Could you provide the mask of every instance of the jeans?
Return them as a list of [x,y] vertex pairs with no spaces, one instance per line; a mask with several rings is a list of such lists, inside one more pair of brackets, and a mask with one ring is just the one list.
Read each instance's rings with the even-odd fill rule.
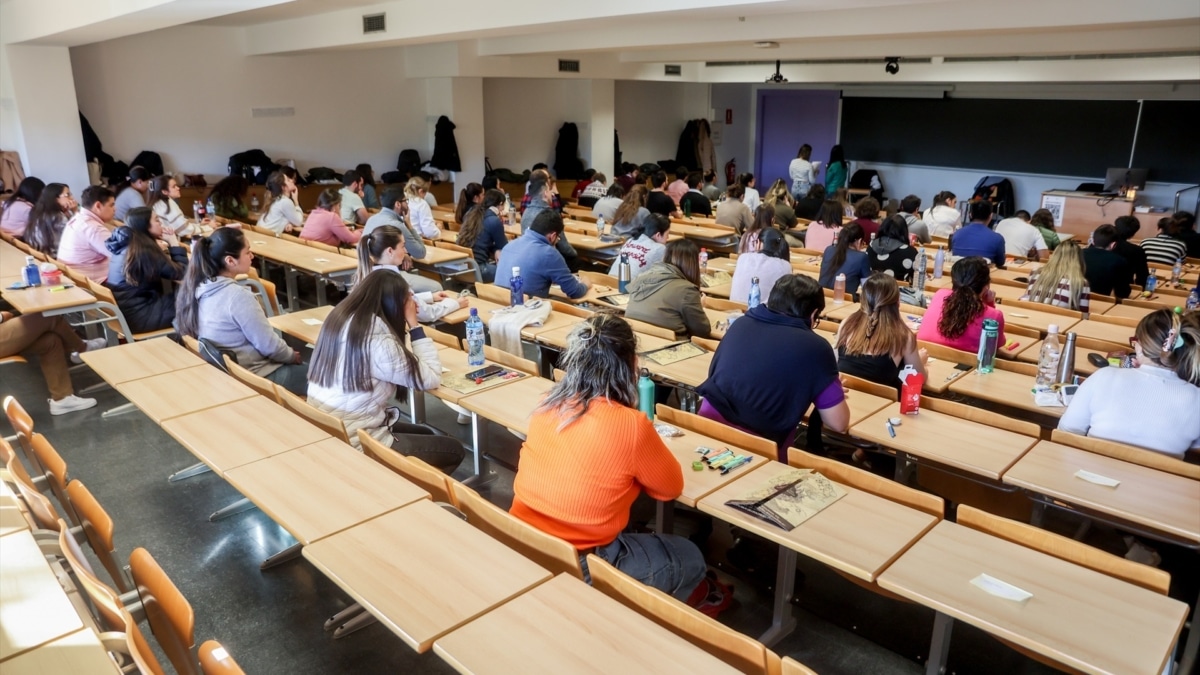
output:
[[[685,603],[692,592],[706,575],[707,567],[702,553],[694,543],[681,536],[643,533],[621,533],[613,542],[595,548],[595,554],[635,580],[665,592]],[[590,585],[591,579],[585,556],[581,556],[584,578]]]
[[477,263],[483,283],[494,283],[497,267],[497,263],[493,262],[482,264]]
[[267,379],[283,387],[291,393],[303,398],[307,396],[307,364],[285,364],[276,369],[266,376]]
[[402,270],[401,275],[408,283],[411,289],[415,293],[427,292],[434,293],[444,290],[442,286],[438,281],[425,277],[413,272],[403,272]]

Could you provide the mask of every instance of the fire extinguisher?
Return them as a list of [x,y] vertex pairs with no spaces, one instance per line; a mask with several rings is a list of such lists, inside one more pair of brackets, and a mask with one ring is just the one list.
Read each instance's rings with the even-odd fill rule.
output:
[[727,185],[733,185],[736,180],[737,171],[736,158],[733,158],[725,164],[725,173]]

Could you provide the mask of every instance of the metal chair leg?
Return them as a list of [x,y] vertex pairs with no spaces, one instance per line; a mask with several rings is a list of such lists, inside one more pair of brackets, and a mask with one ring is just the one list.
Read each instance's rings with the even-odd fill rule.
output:
[[264,571],[273,567],[300,557],[302,550],[302,544],[298,542],[267,558],[260,565],[260,570]]
[[171,474],[168,478],[168,482],[176,482],[205,473],[213,471],[205,463],[198,463]]
[[327,631],[333,630],[339,627],[353,617],[366,611],[359,603],[353,603],[347,607],[334,615],[325,621],[323,628]]
[[339,627],[334,631],[334,639],[339,639],[377,622],[377,618],[368,612],[364,612],[356,616],[352,619]]
[[132,403],[126,403],[108,410],[102,413],[102,419],[107,419],[135,411],[138,408]]
[[212,522],[256,508],[256,506],[246,498],[243,498],[227,506],[222,508],[210,515],[209,520]]

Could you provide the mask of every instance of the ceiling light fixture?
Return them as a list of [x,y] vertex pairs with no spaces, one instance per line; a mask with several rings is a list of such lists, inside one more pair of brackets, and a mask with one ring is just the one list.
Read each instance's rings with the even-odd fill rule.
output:
[[888,74],[893,75],[898,74],[900,67],[899,63],[900,57],[886,57],[885,70]]
[[774,41],[757,41],[753,43],[755,48],[762,49],[773,49],[779,47],[779,43]]
[[765,82],[778,84],[787,83],[788,79],[783,77],[780,71],[781,61],[777,59],[775,73],[767,78],[766,78]]

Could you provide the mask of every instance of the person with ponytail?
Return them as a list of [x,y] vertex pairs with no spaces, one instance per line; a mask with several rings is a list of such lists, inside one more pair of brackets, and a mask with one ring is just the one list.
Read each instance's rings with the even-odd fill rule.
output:
[[174,282],[182,279],[188,261],[186,250],[177,244],[171,245],[164,241],[164,229],[158,216],[151,208],[137,207],[127,212],[124,226],[116,228],[105,244],[112,255],[105,285],[110,288],[132,331],[139,334],[171,327],[175,316]]
[[760,237],[763,230],[774,227],[775,221],[775,212],[774,207],[768,204],[762,204],[755,210],[753,219],[750,226],[741,233],[738,249],[738,255],[758,251],[761,247]]
[[[408,262],[408,256],[403,246],[404,236],[400,230],[391,226],[380,226],[363,236],[357,245],[358,257],[358,267],[356,284],[362,283],[373,270],[387,270],[402,276],[407,284],[410,276],[415,276],[401,270]],[[412,291],[418,310],[418,320],[425,323],[431,323],[453,312],[468,306],[468,299],[443,291],[416,291],[409,284],[408,288]]]
[[28,225],[21,238],[32,248],[48,255],[56,257],[59,242],[62,234],[77,205],[68,186],[58,183],[50,183],[44,188],[29,215]]
[[838,274],[845,274],[846,292],[853,296],[857,294],[860,283],[871,274],[869,255],[863,251],[867,245],[863,229],[856,223],[850,223],[841,228],[836,243],[825,248],[820,268],[819,283],[824,288],[833,290]]
[[1085,265],[1081,248],[1077,242],[1071,239],[1060,244],[1043,267],[1030,273],[1027,290],[1021,300],[1030,301],[1082,312],[1085,316],[1089,313],[1090,301],[1090,289],[1085,273]]
[[150,183],[148,205],[153,211],[160,222],[165,240],[171,243],[177,243],[178,238],[191,236],[199,233],[199,228],[190,223],[183,213],[176,200],[180,197],[180,189],[175,178],[169,175],[155,177]]
[[661,214],[651,214],[643,220],[641,230],[625,242],[611,266],[609,272],[613,277],[618,276],[621,259],[624,255],[630,267],[630,281],[636,278],[647,267],[663,259],[671,225],[669,218]]
[[621,204],[616,210],[611,221],[612,231],[623,236],[636,236],[643,228],[643,223],[649,216],[651,212],[646,208],[649,192],[645,186],[640,184],[632,187],[626,194]]
[[[731,283],[729,299],[735,302],[747,303],[753,280],[758,278],[761,298],[769,297],[772,289],[777,280],[792,273],[788,243],[782,232],[772,226],[768,226],[755,234],[760,244],[755,250],[743,253],[738,256]],[[765,205],[759,208],[760,214],[771,209]]]
[[916,336],[919,340],[941,344],[952,348],[974,353],[978,351],[984,319],[995,319],[999,325],[998,344],[1005,344],[1004,325],[1004,316],[1001,311],[995,308],[995,297],[990,288],[990,274],[987,261],[979,257],[968,257],[956,261],[951,270],[952,288],[939,290],[931,299]]
[[360,239],[361,232],[349,230],[340,213],[344,190],[338,191],[331,187],[323,190],[319,196],[316,207],[309,215],[299,234],[300,238],[307,241],[313,241],[335,247],[356,245]]
[[492,188],[481,194],[481,201],[467,211],[456,241],[459,246],[471,248],[484,283],[493,283],[500,252],[508,242],[502,218],[507,212],[506,196],[500,189]]
[[904,366],[911,366],[924,376],[928,356],[927,351],[918,347],[917,338],[901,316],[899,287],[894,278],[884,273],[878,272],[873,274],[863,283],[860,296],[860,309],[841,324],[836,339],[839,372],[897,389],[898,394],[901,384],[897,376]]
[[464,224],[466,216],[470,209],[482,202],[485,192],[481,184],[472,182],[467,185],[460,193],[455,212],[455,221],[460,225]]
[[252,290],[237,283],[236,278],[251,271],[253,254],[242,230],[237,228],[218,228],[212,235],[196,240],[184,280],[176,294],[176,329],[181,335],[210,341],[219,349],[232,351],[239,365],[299,396],[305,396],[307,385],[307,366],[302,362],[301,353],[290,346],[278,335],[268,321],[262,306]]
[[134,166],[129,171],[127,178],[115,188],[114,193],[116,197],[115,206],[115,211],[112,217],[117,220],[123,221],[128,211],[133,208],[147,205],[147,198],[149,190],[151,176],[149,171],[140,166]]
[[923,220],[931,236],[948,238],[962,226],[962,215],[957,207],[957,198],[955,194],[949,191],[943,191],[934,196],[931,207],[923,214]]
[[1189,449],[1200,449],[1200,363],[1200,312],[1183,313],[1164,308],[1145,315],[1135,330],[1136,368],[1103,367],[1083,381],[1060,420],[1058,428],[1069,432],[1128,444],[1167,454],[1182,459]]

